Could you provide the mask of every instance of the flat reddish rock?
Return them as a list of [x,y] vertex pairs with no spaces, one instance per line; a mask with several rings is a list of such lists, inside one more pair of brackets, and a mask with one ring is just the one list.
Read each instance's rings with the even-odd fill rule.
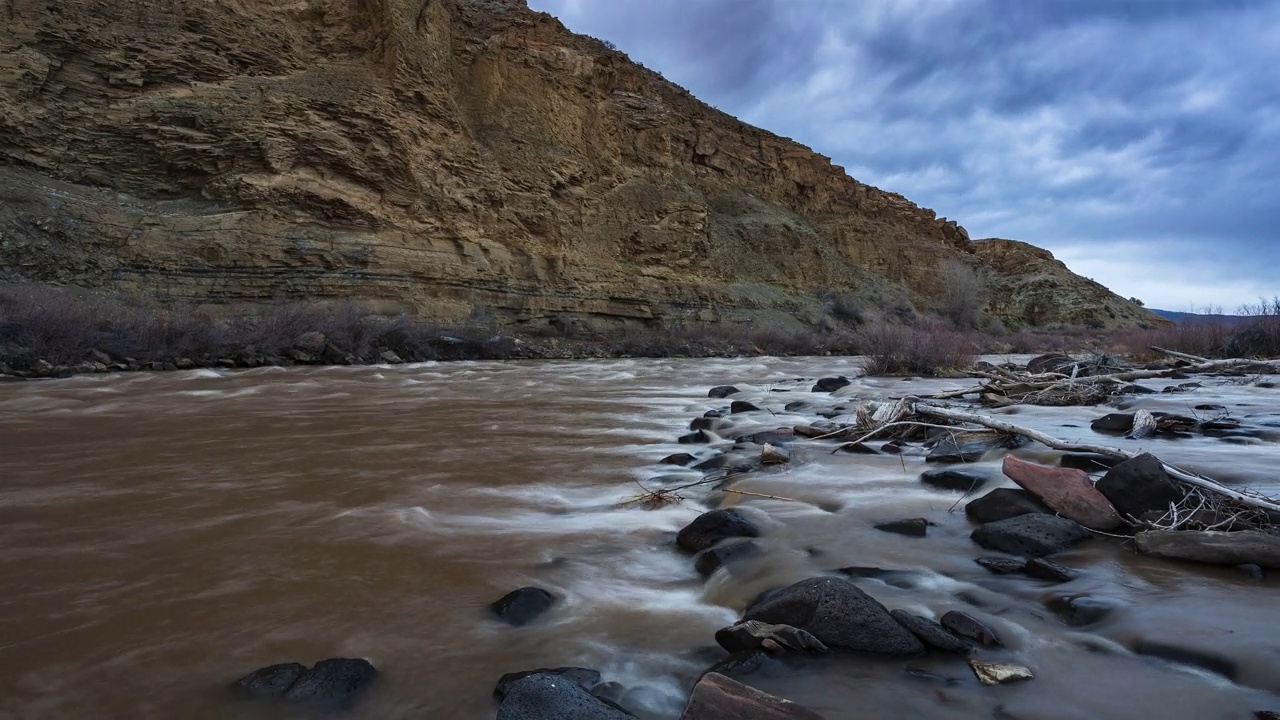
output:
[[1086,472],[1074,468],[1048,467],[1020,460],[1007,455],[1002,464],[1002,472],[1020,486],[1038,498],[1048,507],[1059,514],[1094,530],[1110,530],[1122,526],[1123,522],[1115,508],[1107,498],[1092,485]]

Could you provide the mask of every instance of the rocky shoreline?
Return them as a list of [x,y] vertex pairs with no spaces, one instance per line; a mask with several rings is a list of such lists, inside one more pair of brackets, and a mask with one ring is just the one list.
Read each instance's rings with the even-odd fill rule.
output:
[[[1150,557],[1233,566],[1258,581],[1280,566],[1280,515],[1219,516],[1202,507],[1195,518],[1166,529],[1169,510],[1187,502],[1187,492],[1151,453],[1120,460],[1078,453],[1061,453],[1056,467],[1010,455],[1020,444],[1003,437],[962,437],[955,427],[879,427],[873,437],[846,448],[850,435],[865,436],[849,377],[829,377],[780,384],[771,403],[744,400],[735,386],[716,386],[707,395],[718,406],[689,421],[688,433],[678,439],[690,450],[663,458],[661,464],[679,471],[649,479],[650,491],[632,502],[649,508],[675,502],[700,502],[711,507],[672,537],[672,552],[685,553],[702,578],[748,571],[770,553],[760,542],[777,522],[760,509],[730,502],[752,496],[733,487],[746,477],[786,470],[796,446],[827,446],[853,453],[922,457],[931,468],[919,474],[921,484],[954,494],[973,526],[974,562],[989,573],[1047,587],[1070,582],[1082,572],[1057,556],[1080,543],[1131,543]],[[684,698],[682,720],[821,718],[818,713],[751,687],[752,676],[778,664],[800,668],[833,655],[901,665],[904,676],[945,687],[961,682],[960,668],[981,686],[1035,681],[1035,667],[987,619],[983,605],[958,599],[954,606],[933,616],[884,605],[858,586],[868,580],[909,583],[913,571],[886,567],[842,567],[765,592],[744,606],[739,621],[713,634],[717,649]],[[662,718],[645,699],[654,689],[608,682],[591,667],[536,668],[502,676],[494,692],[499,720]],[[361,660],[331,659],[310,669],[296,662],[261,669],[235,682],[238,696],[270,696],[292,703],[350,703],[371,684],[377,672]],[[1140,640],[1128,651],[1237,681],[1238,660],[1176,643]],[[520,627],[554,611],[558,599],[544,588],[522,587],[495,601],[489,609],[495,620]],[[1061,624],[1087,633],[1115,609],[1104,597],[1061,592],[1045,603]],[[927,516],[878,522],[874,529],[928,540],[933,521]],[[966,462],[1003,455],[1002,474],[1019,487],[987,489],[995,477],[965,468]],[[1098,420],[1091,432],[1100,436],[1133,430],[1133,413],[1126,424],[1112,414]],[[1169,432],[1214,432],[1215,425],[1179,426]],[[778,411],[805,421],[777,423]],[[1270,708],[1258,710],[1257,718],[1276,717]],[[927,670],[915,664],[924,657],[935,661]]]

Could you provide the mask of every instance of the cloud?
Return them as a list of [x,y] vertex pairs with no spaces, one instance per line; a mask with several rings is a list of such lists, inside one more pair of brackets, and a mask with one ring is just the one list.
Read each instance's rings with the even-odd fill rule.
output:
[[1177,310],[1193,306],[1234,306],[1280,292],[1280,28],[1280,1],[1218,0],[1077,0],[1061,3],[1031,3],[1020,0],[722,0],[622,2],[595,0],[531,0],[530,6],[556,14],[573,30],[602,37],[718,108],[815,148],[863,181],[900,193],[965,225],[974,237],[1011,237],[1049,248],[1080,274],[1091,275],[1121,294]]

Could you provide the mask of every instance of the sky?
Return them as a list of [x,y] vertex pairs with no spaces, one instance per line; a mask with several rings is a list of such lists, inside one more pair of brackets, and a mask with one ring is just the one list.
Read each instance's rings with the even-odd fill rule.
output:
[[816,149],[860,181],[900,194],[964,225],[974,239],[1002,236],[1047,248],[1074,270],[1150,307],[1181,311],[1236,308],[1280,293],[1280,0],[529,0],[530,7],[556,15],[570,30],[599,37],[725,112]]

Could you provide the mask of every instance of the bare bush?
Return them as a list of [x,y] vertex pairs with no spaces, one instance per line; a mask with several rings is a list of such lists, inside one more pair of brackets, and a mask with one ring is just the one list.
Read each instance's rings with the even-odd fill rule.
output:
[[840,293],[833,290],[824,290],[819,293],[819,297],[822,302],[824,312],[839,321],[847,325],[854,326],[860,325],[866,321],[867,312],[862,302],[850,294]]
[[1241,308],[1241,314],[1249,317],[1239,324],[1224,342],[1229,354],[1242,357],[1280,357],[1280,295],[1269,300],[1262,298],[1257,305],[1247,305]]
[[940,268],[940,279],[943,285],[943,302],[941,308],[942,314],[951,321],[954,326],[961,329],[970,329],[978,327],[989,296],[990,277],[982,269],[954,260],[943,262]]
[[978,344],[976,336],[934,323],[923,322],[913,326],[882,324],[867,326],[859,331],[863,352],[868,358],[867,372],[879,375],[902,374],[937,375],[960,370],[971,366],[977,359]]

